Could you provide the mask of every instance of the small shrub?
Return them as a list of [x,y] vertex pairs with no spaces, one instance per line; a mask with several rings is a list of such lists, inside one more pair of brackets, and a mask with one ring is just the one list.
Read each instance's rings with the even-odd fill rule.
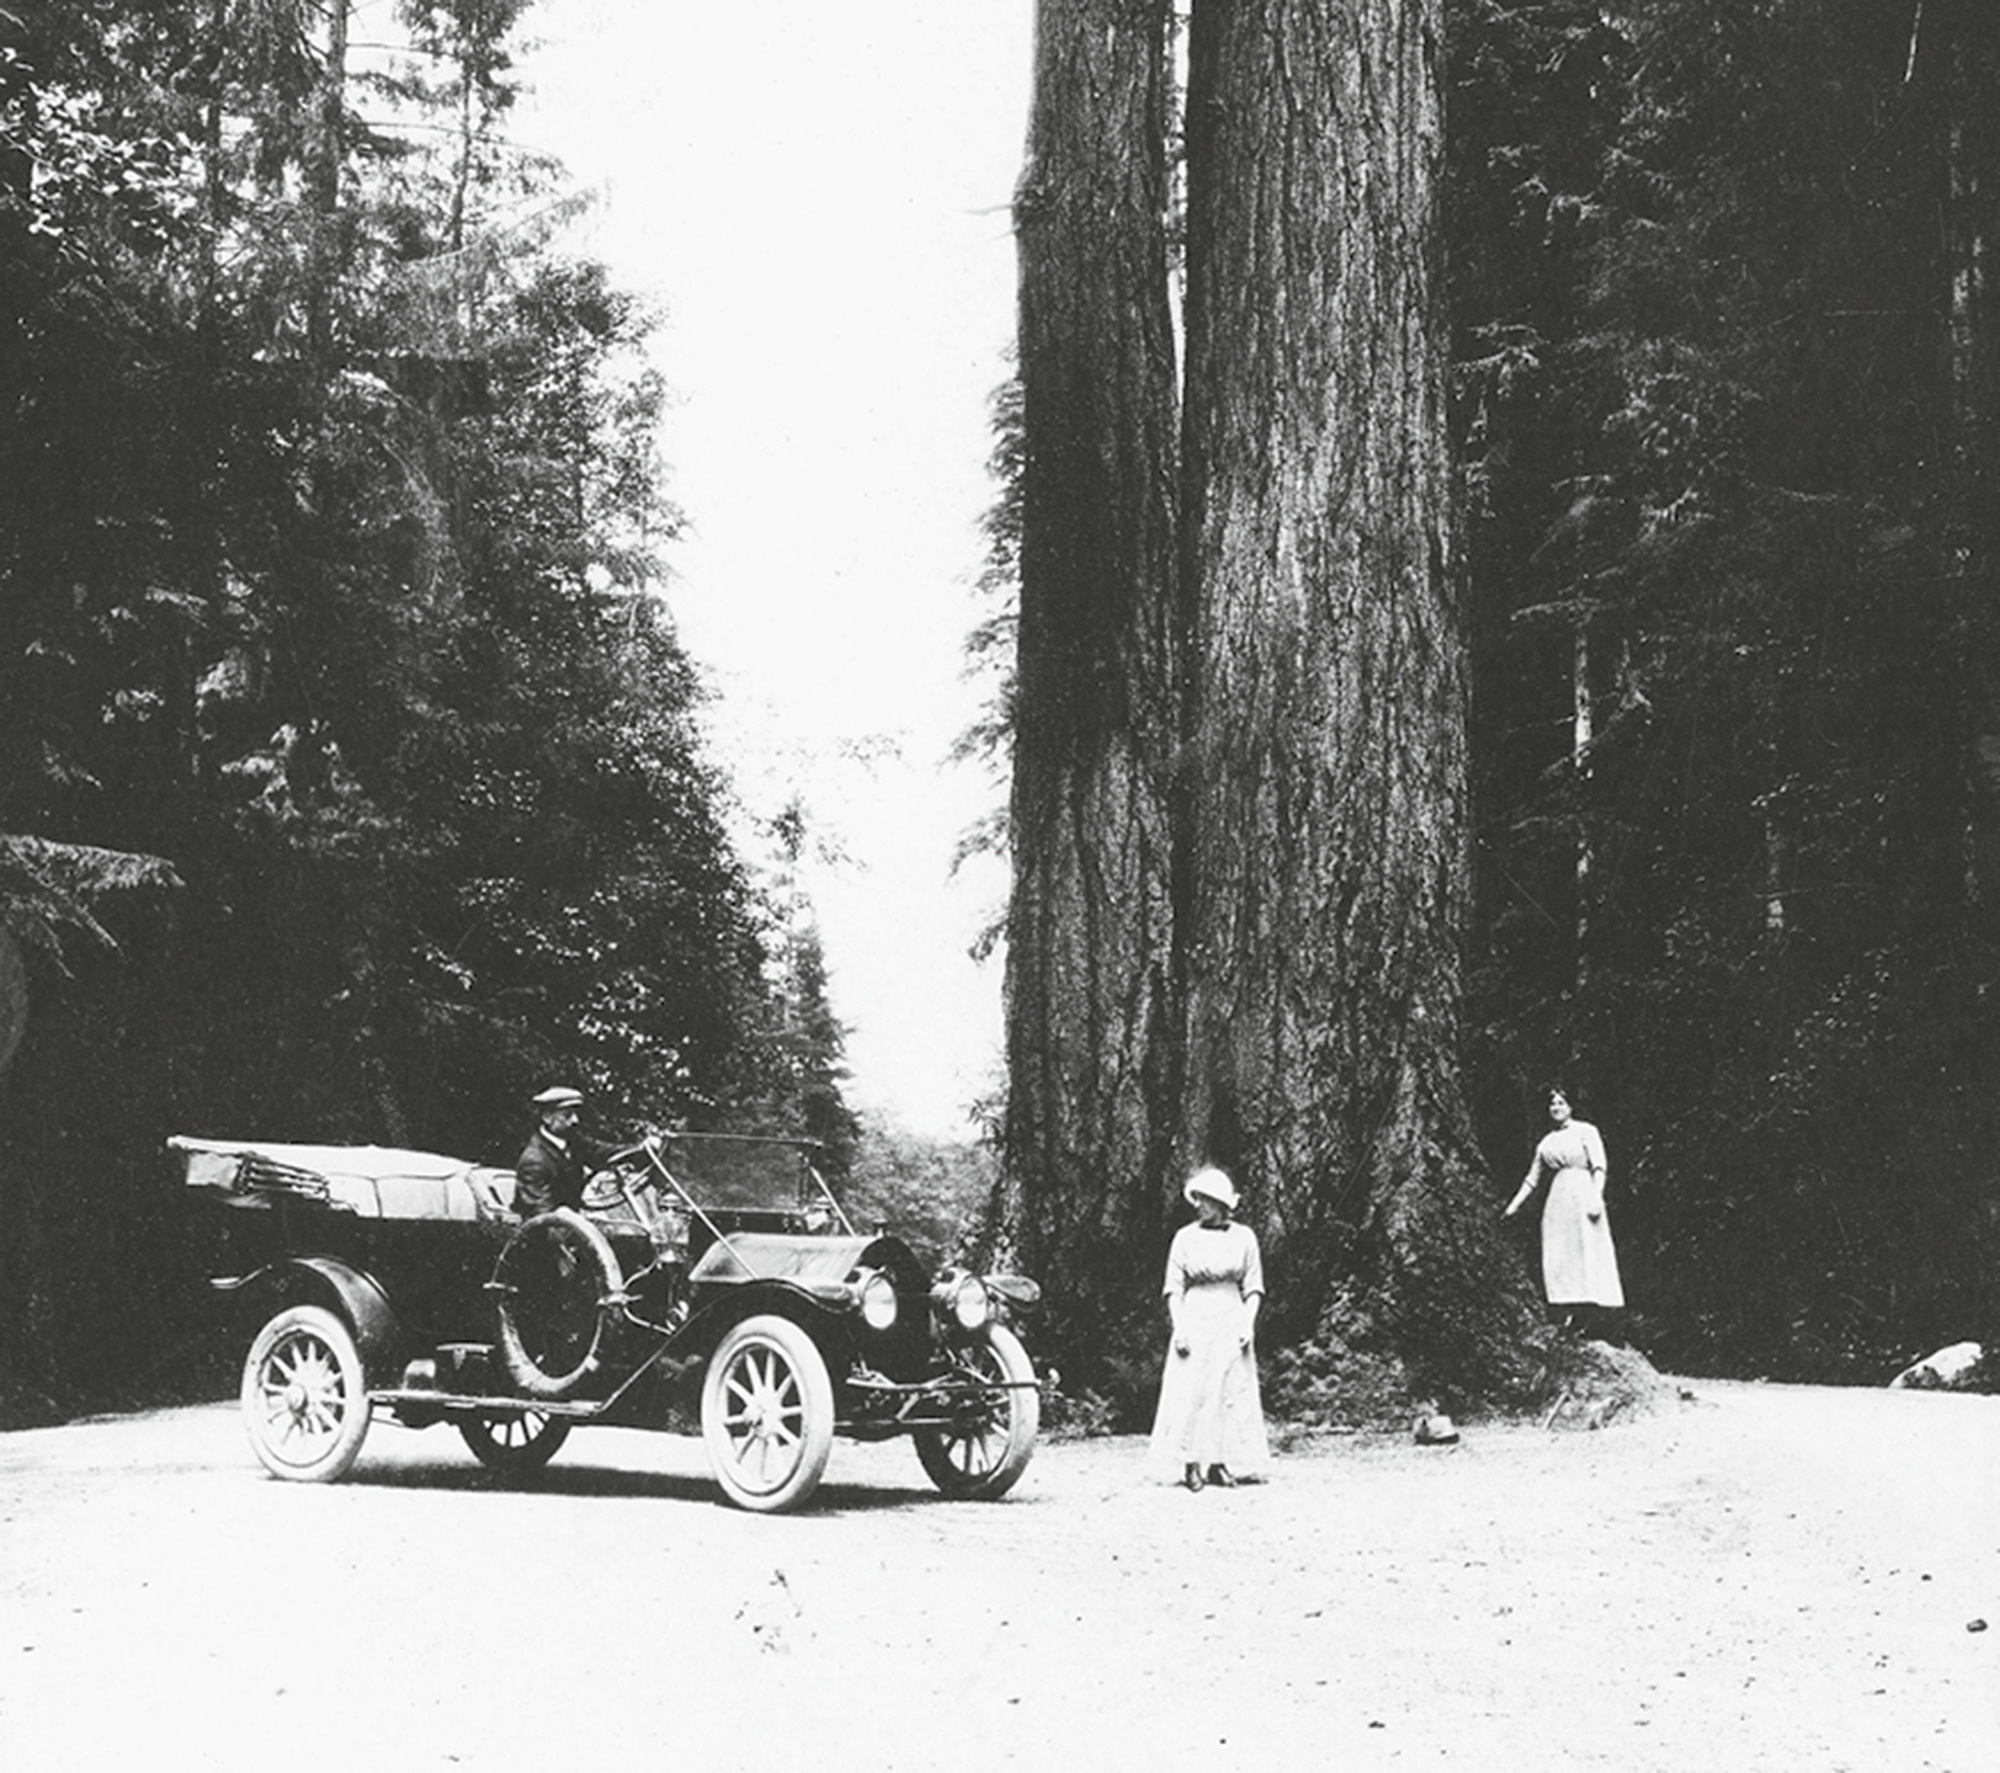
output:
[[1263,1387],[1268,1412],[1280,1421],[1303,1427],[1386,1428],[1406,1425],[1418,1401],[1406,1365],[1344,1291],[1327,1307],[1310,1338],[1275,1350],[1264,1362]]
[[1119,1432],[1124,1414],[1116,1402],[1090,1390],[1070,1391],[1056,1384],[1045,1389],[1043,1395],[1042,1432],[1045,1438],[1052,1441],[1075,1441],[1105,1437]]

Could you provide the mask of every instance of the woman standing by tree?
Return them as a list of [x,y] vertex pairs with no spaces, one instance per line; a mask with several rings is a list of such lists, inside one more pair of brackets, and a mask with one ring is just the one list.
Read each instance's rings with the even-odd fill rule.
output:
[[1564,1091],[1552,1088],[1548,1106],[1552,1129],[1538,1144],[1526,1176],[1504,1213],[1514,1216],[1547,1175],[1549,1184],[1541,1222],[1543,1283],[1550,1310],[1565,1327],[1580,1327],[1596,1311],[1622,1308],[1625,1299],[1605,1209],[1606,1158],[1602,1140],[1595,1125],[1574,1118]]
[[1198,1492],[1208,1484],[1229,1487],[1267,1461],[1268,1450],[1254,1351],[1255,1324],[1264,1289],[1260,1249],[1254,1231],[1230,1218],[1238,1198],[1228,1174],[1209,1167],[1191,1177],[1183,1191],[1199,1217],[1176,1234],[1169,1251],[1164,1291],[1173,1325],[1152,1440],[1152,1460],[1164,1475],[1178,1470],[1187,1489]]

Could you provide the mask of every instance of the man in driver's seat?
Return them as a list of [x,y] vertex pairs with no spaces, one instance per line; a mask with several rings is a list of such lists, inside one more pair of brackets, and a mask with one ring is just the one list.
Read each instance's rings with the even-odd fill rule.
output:
[[577,1130],[584,1096],[573,1088],[559,1086],[546,1089],[532,1099],[540,1123],[524,1148],[516,1166],[515,1210],[525,1219],[563,1206],[580,1211],[587,1177],[603,1167],[618,1148],[589,1139]]

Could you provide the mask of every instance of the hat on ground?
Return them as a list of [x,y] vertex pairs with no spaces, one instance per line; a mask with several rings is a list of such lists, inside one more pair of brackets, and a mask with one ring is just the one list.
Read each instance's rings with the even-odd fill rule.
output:
[[556,1086],[544,1090],[532,1098],[533,1106],[545,1110],[561,1107],[581,1107],[585,1097],[578,1090],[563,1086]]
[[1184,1196],[1191,1203],[1204,1196],[1218,1202],[1232,1212],[1238,1204],[1237,1191],[1229,1176],[1220,1168],[1208,1167],[1194,1173],[1184,1186]]

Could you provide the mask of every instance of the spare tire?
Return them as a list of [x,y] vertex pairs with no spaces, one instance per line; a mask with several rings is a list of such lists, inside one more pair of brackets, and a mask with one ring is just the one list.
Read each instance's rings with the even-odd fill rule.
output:
[[523,1223],[502,1251],[491,1284],[497,1300],[499,1349],[507,1372],[522,1394],[541,1399],[561,1399],[577,1394],[598,1371],[613,1309],[622,1296],[622,1279],[616,1257],[602,1232],[583,1215],[560,1207]]

